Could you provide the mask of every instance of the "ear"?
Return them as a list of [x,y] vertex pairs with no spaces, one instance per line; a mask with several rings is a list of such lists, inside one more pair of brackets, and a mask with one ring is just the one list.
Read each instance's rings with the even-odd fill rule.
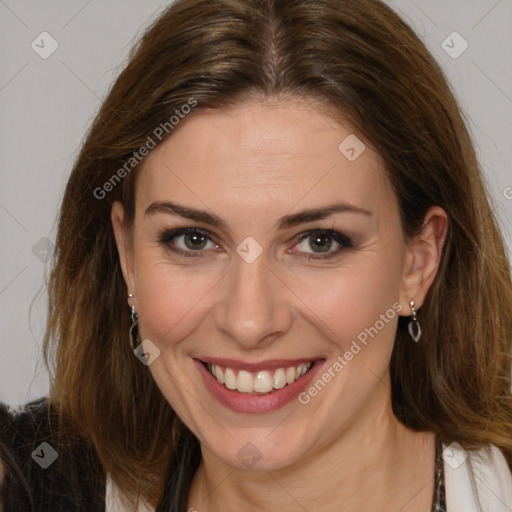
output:
[[415,309],[418,310],[424,302],[426,296],[434,280],[438,270],[448,229],[448,216],[442,208],[436,206],[429,209],[426,215],[421,233],[408,241],[406,250],[400,295],[400,302],[403,306],[403,314],[408,317],[412,312],[410,306],[411,301],[415,301]]
[[123,204],[119,201],[115,201],[112,206],[111,213],[111,219],[117,247],[119,255],[121,267],[124,279],[129,293],[133,293],[136,297],[134,286],[135,281],[134,277],[133,250],[131,236],[127,227],[124,221],[125,217],[125,212]]

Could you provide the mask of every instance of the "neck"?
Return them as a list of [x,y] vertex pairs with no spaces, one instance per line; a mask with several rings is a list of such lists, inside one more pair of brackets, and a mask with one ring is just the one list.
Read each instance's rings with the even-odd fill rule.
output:
[[339,512],[341,503],[343,512],[357,512],[370,510],[412,512],[430,512],[434,485],[435,437],[433,433],[412,431],[400,423],[392,413],[389,399],[382,408],[373,410],[350,426],[334,441],[307,457],[303,457],[284,469],[270,472],[246,471],[235,469],[225,464],[208,447],[202,446],[203,458],[192,483],[188,507],[200,512],[281,510],[287,512],[307,510],[321,510],[327,512]]

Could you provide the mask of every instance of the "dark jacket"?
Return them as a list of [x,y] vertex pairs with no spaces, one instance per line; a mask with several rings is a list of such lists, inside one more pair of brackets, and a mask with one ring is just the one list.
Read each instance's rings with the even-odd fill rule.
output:
[[[0,458],[8,470],[0,492],[0,502],[4,507],[4,512],[105,512],[106,475],[96,451],[91,443],[82,438],[72,438],[57,435],[58,426],[57,413],[50,408],[46,398],[41,398],[14,410],[0,402]],[[178,441],[175,456],[170,462],[164,492],[155,512],[183,512],[187,510],[187,498],[192,478],[199,465],[201,458],[200,443],[189,430],[185,429]]]
[[57,426],[57,415],[48,406],[46,398],[41,398],[27,404],[18,410],[13,410],[0,402],[0,456],[8,472],[1,490],[4,512],[105,512],[105,493],[106,477],[95,451],[91,445],[80,439],[60,439],[56,436]]

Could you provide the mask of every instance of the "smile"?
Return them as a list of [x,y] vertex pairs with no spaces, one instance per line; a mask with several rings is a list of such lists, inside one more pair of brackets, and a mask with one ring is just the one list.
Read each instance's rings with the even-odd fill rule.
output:
[[277,410],[294,402],[299,394],[307,388],[325,363],[325,358],[317,359],[283,359],[262,361],[258,363],[250,363],[237,360],[205,357],[193,359],[196,367],[206,388],[215,401],[235,412],[250,413],[266,413]]
[[295,366],[281,367],[274,370],[264,370],[256,372],[252,372],[244,370],[237,370],[227,367],[222,367],[216,364],[208,363],[206,367],[219,383],[223,384],[228,389],[237,391],[241,393],[254,394],[265,394],[281,389],[297,380],[308,373],[314,362],[307,362]]

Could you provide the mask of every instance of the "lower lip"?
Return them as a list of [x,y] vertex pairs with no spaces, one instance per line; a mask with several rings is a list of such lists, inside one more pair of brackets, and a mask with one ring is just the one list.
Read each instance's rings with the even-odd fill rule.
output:
[[296,399],[301,392],[310,384],[316,374],[324,364],[325,360],[317,360],[313,365],[306,375],[280,389],[264,395],[251,395],[242,393],[228,389],[224,385],[217,381],[201,361],[194,359],[196,365],[206,386],[216,399],[223,405],[236,412],[251,413],[263,413],[277,410]]

